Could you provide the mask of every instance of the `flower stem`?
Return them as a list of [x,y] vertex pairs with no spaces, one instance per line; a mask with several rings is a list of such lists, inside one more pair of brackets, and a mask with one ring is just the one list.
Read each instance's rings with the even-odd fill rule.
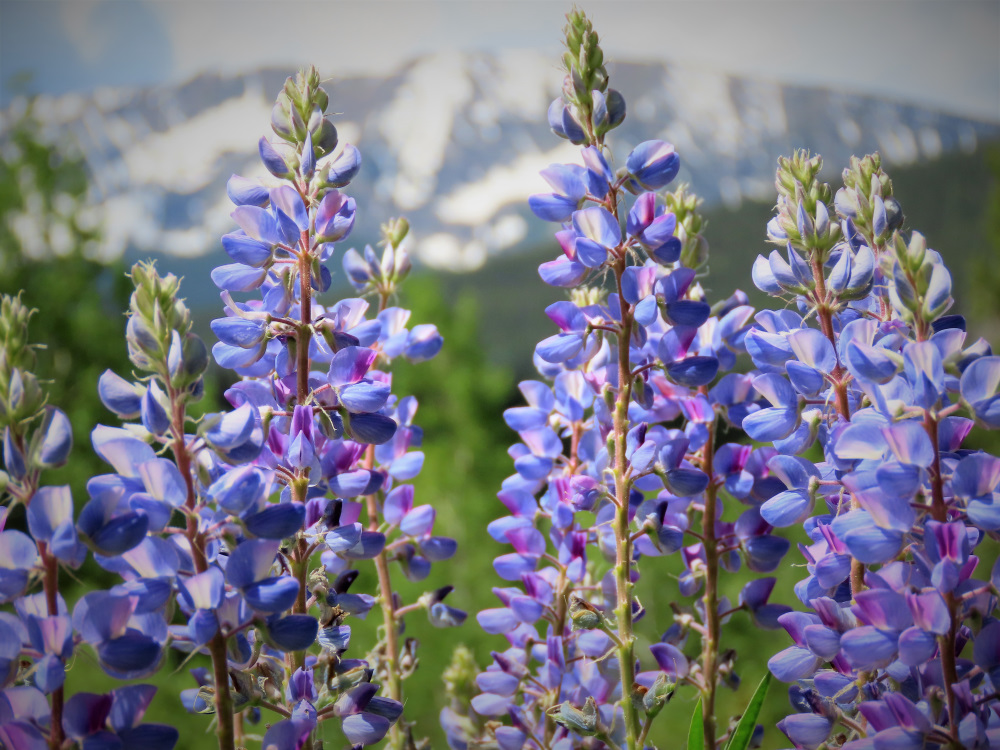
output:
[[715,700],[716,696],[720,631],[719,600],[718,595],[719,559],[716,532],[717,486],[714,481],[714,446],[716,431],[716,422],[712,420],[703,450],[702,471],[708,475],[709,482],[706,488],[702,518],[702,532],[706,563],[705,592],[703,599],[706,631],[702,639],[702,664],[704,683],[702,694],[704,750],[714,750],[716,741]]
[[[949,613],[950,626],[946,633],[938,637],[939,650],[941,655],[941,665],[949,719],[948,727],[953,746],[959,747],[956,698],[953,686],[958,683],[956,652],[957,628],[956,617],[956,601],[952,591],[943,594]],[[932,496],[931,514],[938,523],[948,523],[948,508],[944,498],[942,470],[941,466],[938,435],[938,421],[935,415],[925,411],[924,428],[935,451],[930,473]]]
[[[837,341],[833,328],[832,313],[822,265],[819,258],[814,256],[812,260],[812,269],[815,286],[816,313],[823,333],[836,351]],[[851,416],[847,394],[847,374],[838,359],[838,363],[832,373],[837,410],[842,420],[850,422]],[[851,561],[850,580],[852,598],[866,587],[864,583],[864,564],[853,557]],[[856,509],[860,506],[852,494],[851,501],[851,508]]]
[[[43,583],[48,615],[53,618],[58,615],[58,561],[56,557],[48,552],[48,545],[41,541],[38,546],[44,569]],[[51,718],[49,738],[49,745],[52,750],[58,750],[63,742],[63,735],[62,718],[64,702],[64,688],[60,686],[51,693]]]
[[297,404],[303,405],[309,393],[308,381],[310,366],[309,349],[312,332],[311,327],[312,300],[311,295],[311,258],[309,250],[309,231],[303,231],[300,238],[299,271],[300,320],[299,332],[296,339],[297,373]]
[[[399,619],[395,608],[394,591],[391,578],[387,551],[383,548],[374,559],[379,585],[379,594],[385,632],[385,650],[382,657],[385,667],[387,680],[388,698],[403,703],[402,680],[399,669]],[[366,506],[370,531],[377,531],[380,525],[378,511],[377,494],[366,496]],[[405,737],[402,720],[391,723],[388,747],[400,750],[404,747]],[[375,445],[369,445],[366,451],[364,467],[370,471],[375,465]],[[379,313],[385,310],[389,302],[389,295],[382,292],[379,296]]]
[[641,730],[638,713],[632,699],[635,671],[631,574],[633,545],[629,528],[629,497],[630,483],[626,473],[626,439],[629,426],[628,407],[631,396],[631,371],[629,353],[633,314],[622,293],[622,279],[626,266],[625,257],[620,257],[613,266],[621,308],[621,329],[618,335],[618,393],[613,418],[613,437],[615,457],[615,493],[617,505],[614,522],[616,542],[616,561],[615,568],[617,603],[615,610],[619,644],[617,648],[622,692],[622,704],[626,734],[626,746],[628,750],[638,750]]
[[[196,574],[204,572],[208,566],[204,550],[204,537],[199,532],[195,513],[197,498],[194,486],[189,448],[185,439],[185,403],[167,379],[168,396],[173,407],[171,426],[173,438],[172,448],[178,470],[184,478],[187,490],[186,507],[189,511],[185,531],[191,550]],[[235,750],[233,701],[230,686],[226,639],[220,629],[208,644],[212,661],[216,708],[217,736],[220,750]]]

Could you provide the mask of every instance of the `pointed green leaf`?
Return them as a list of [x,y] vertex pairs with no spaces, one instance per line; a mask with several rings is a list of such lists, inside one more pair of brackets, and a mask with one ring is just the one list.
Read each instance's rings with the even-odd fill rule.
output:
[[750,742],[772,678],[772,674],[768,671],[756,689],[734,732],[730,737],[724,750],[746,750]]
[[701,699],[699,698],[692,716],[688,735],[687,746],[688,750],[703,750],[704,742],[703,716]]

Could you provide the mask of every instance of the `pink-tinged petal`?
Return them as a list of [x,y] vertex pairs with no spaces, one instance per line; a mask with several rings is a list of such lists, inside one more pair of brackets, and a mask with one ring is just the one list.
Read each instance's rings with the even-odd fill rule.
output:
[[365,376],[377,356],[377,352],[372,349],[354,346],[341,349],[334,356],[330,363],[329,382],[334,385],[339,385],[358,382]]
[[265,209],[255,206],[244,206],[237,207],[230,215],[248,237],[269,245],[279,244],[282,240],[273,216]]
[[873,420],[853,423],[844,429],[837,437],[834,452],[838,459],[845,460],[881,459],[885,453],[886,445],[882,430],[882,423]]
[[595,243],[606,250],[614,249],[621,241],[621,232],[617,219],[605,208],[598,206],[592,206],[573,213],[573,225],[577,234]]
[[930,466],[933,461],[936,451],[921,423],[915,420],[907,420],[882,428],[882,434],[893,453],[900,462],[920,466],[925,468]]
[[802,363],[825,373],[830,373],[837,365],[836,354],[828,338],[819,330],[808,328],[804,328],[791,332],[788,336],[788,341],[798,360]]
[[994,491],[1000,483],[1000,458],[984,453],[976,453],[965,457],[959,462],[954,472],[952,480],[952,488],[957,496],[969,499],[985,495]]
[[270,195],[271,203],[288,217],[293,220],[300,231],[307,231],[309,227],[309,218],[301,197],[295,189],[288,185],[282,185],[271,190]]
[[208,610],[217,608],[221,605],[225,591],[225,584],[222,571],[218,568],[213,566],[202,573],[197,574],[179,582],[179,588],[187,603],[191,608]]

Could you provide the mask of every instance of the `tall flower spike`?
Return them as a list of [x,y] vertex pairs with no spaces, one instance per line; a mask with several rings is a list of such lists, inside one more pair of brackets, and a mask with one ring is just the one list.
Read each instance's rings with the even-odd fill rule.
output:
[[[329,100],[314,69],[289,79],[273,110],[272,126],[279,140],[262,147],[262,159],[283,182],[269,187],[266,200],[246,179],[233,177],[234,219],[242,229],[222,241],[230,257],[239,263],[215,270],[228,315],[212,323],[220,340],[213,349],[216,360],[243,378],[225,394],[237,411],[208,424],[207,440],[224,454],[227,465],[215,464],[209,491],[228,527],[238,532],[235,546],[227,539],[227,585],[249,610],[244,617],[259,624],[259,635],[297,685],[282,692],[287,720],[274,724],[264,740],[280,747],[309,746],[318,720],[337,716],[352,744],[374,744],[388,734],[392,748],[402,748],[407,732],[402,719],[403,681],[417,664],[402,636],[405,614],[423,609],[435,626],[460,625],[466,614],[443,603],[445,588],[405,603],[393,591],[391,562],[398,561],[405,576],[419,580],[433,563],[453,556],[455,541],[433,534],[435,514],[430,505],[413,506],[411,480],[422,469],[421,431],[414,423],[415,399],[393,395],[389,364],[400,355],[416,363],[435,356],[443,342],[434,325],[409,325],[410,311],[392,305],[410,268],[406,219],[394,219],[382,227],[382,252],[347,250],[342,261],[348,280],[360,294],[375,297],[375,305],[356,297],[325,306],[318,298],[331,284],[330,262],[355,225],[356,199],[341,192],[360,167],[360,152],[345,143],[337,148],[335,129],[324,114]],[[367,663],[343,658],[351,633],[346,617],[366,615],[380,601],[384,633]],[[373,561],[379,597],[347,590],[366,561]],[[314,668],[313,642],[319,639],[322,668]],[[205,608],[191,599],[192,624]],[[234,292],[256,292],[260,297],[237,301]],[[259,445],[259,454],[244,455],[242,444]],[[321,552],[322,568],[313,568],[315,553]],[[246,674],[261,676],[251,661]],[[316,679],[316,692],[302,686]],[[373,679],[385,685],[383,696]]]
[[[777,527],[802,524],[811,544],[801,547],[810,573],[795,589],[807,612],[789,612],[777,618],[795,643],[771,658],[769,668],[778,679],[793,683],[790,694],[796,713],[777,724],[797,747],[877,747],[895,742],[986,748],[989,744],[989,711],[998,707],[993,684],[971,680],[961,653],[970,638],[983,666],[991,664],[988,627],[976,634],[965,624],[972,616],[995,620],[997,603],[987,581],[974,579],[973,548],[986,542],[998,527],[993,499],[996,458],[960,447],[974,420],[991,429],[990,402],[996,381],[985,341],[966,348],[963,319],[944,315],[951,305],[951,279],[940,257],[916,231],[907,239],[898,232],[903,216],[877,154],[853,159],[829,214],[829,188],[815,179],[822,161],[801,153],[778,162],[778,214],[767,229],[772,240],[787,246],[789,262],[779,257],[755,263],[754,280],[771,295],[792,297],[800,312],[761,313],[745,341],[762,372],[752,382],[765,401],[741,422],[747,433],[780,449],[767,465],[787,488],[761,505],[760,516]],[[818,463],[792,456],[816,442],[822,450]],[[838,722],[850,731],[833,732]]]
[[[680,161],[671,144],[652,140],[634,148],[618,178],[607,167],[611,152],[589,146],[581,150],[581,164],[550,166],[543,175],[557,192],[528,200],[536,216],[563,225],[556,235],[564,256],[539,268],[548,284],[572,289],[571,299],[553,303],[545,310],[560,331],[537,345],[535,362],[543,379],[520,384],[528,405],[507,410],[503,416],[520,439],[510,450],[515,470],[498,496],[509,514],[488,525],[491,538],[513,549],[497,556],[493,566],[504,585],[493,588],[499,605],[477,613],[479,626],[509,643],[475,679],[476,692],[467,702],[456,698],[440,717],[452,746],[639,748],[647,745],[650,727],[676,688],[695,688],[705,708],[705,750],[716,748],[715,694],[719,682],[739,682],[719,646],[721,622],[734,608],[719,593],[719,572],[738,569],[744,557],[752,570],[774,570],[789,547],[760,516],[758,505],[777,491],[766,480],[767,460],[738,445],[716,445],[721,420],[737,421],[754,410],[750,380],[738,375],[717,376],[734,365],[753,312],[742,293],[711,307],[685,258],[701,267],[707,250],[697,199],[682,189],[664,200],[654,193],[676,177]],[[568,17],[565,93],[549,112],[554,131],[572,141],[603,145],[602,108],[611,101],[601,52],[589,21],[576,11]],[[648,571],[651,558],[681,552],[686,568],[679,585],[681,595],[696,597],[695,608],[677,608],[677,619],[645,654],[637,649],[633,624],[647,613],[633,593],[641,561]],[[785,608],[769,602],[766,578],[737,605],[765,627],[774,627]],[[721,521],[723,499],[750,505],[736,524]],[[702,653],[691,659],[681,649],[689,631],[700,635]],[[610,276],[614,283],[585,286],[590,276]],[[640,193],[629,207],[626,195]]]

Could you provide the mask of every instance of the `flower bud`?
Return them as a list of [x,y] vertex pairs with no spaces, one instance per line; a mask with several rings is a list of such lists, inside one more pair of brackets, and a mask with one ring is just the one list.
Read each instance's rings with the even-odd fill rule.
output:
[[598,715],[596,703],[592,696],[588,696],[582,709],[578,709],[567,702],[554,706],[548,710],[549,715],[559,724],[574,732],[583,736],[593,736],[597,734]]
[[592,605],[579,597],[571,596],[569,604],[569,613],[573,623],[573,627],[577,629],[590,630],[601,627],[603,620],[603,615]]
[[642,699],[642,706],[644,711],[650,716],[654,716],[669,702],[673,695],[676,687],[676,683],[670,676],[665,673],[661,672],[657,677],[652,686],[647,690]]

